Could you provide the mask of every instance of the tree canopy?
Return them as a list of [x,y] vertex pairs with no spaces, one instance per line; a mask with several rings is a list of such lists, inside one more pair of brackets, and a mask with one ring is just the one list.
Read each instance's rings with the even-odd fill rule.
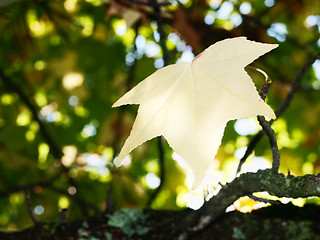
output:
[[[320,2],[311,0],[248,0],[244,1],[202,0],[159,1],[155,0],[36,0],[32,1],[16,0],[1,0],[0,6],[0,229],[4,231],[20,231],[34,225],[46,222],[57,223],[65,221],[63,213],[67,213],[66,221],[71,222],[125,208],[179,211],[186,208],[196,209],[208,208],[205,202],[214,198],[226,182],[233,182],[224,190],[229,199],[220,199],[226,202],[231,201],[227,211],[249,212],[276,202],[284,204],[290,203],[301,207],[308,203],[318,205],[320,201],[314,189],[319,180],[316,175],[320,172],[320,125],[318,119],[320,115]],[[121,148],[129,134],[138,108],[132,105],[115,109],[110,106],[127,91],[157,70],[167,65],[182,61],[192,61],[197,54],[217,41],[242,35],[257,42],[280,44],[278,48],[257,60],[246,70],[253,79],[258,89],[264,86],[265,76],[258,71],[266,72],[271,83],[266,92],[266,101],[276,113],[277,119],[270,122],[253,117],[230,121],[225,130],[221,145],[206,177],[205,187],[191,192],[192,176],[183,159],[172,150],[164,139],[154,139],[145,143],[132,152],[118,167],[114,165]],[[287,184],[281,177],[272,180],[285,192],[271,190],[267,193],[269,185],[261,182],[255,175],[243,174],[234,181],[241,161],[241,174],[271,168],[275,157],[271,135],[274,134],[280,154],[279,172],[288,178],[304,182],[305,194],[299,190],[295,193],[295,185],[290,182],[290,189],[281,188],[280,184]],[[239,181],[238,190],[242,180],[247,183],[253,179],[260,183],[242,190],[242,197],[235,201],[228,191]],[[261,175],[269,180],[268,170]]]

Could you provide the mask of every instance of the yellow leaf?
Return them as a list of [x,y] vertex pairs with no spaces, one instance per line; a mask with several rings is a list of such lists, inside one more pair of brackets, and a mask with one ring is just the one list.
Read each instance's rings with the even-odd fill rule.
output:
[[244,67],[260,56],[276,48],[277,44],[265,44],[247,40],[244,36],[225,40],[212,45],[200,54],[192,63],[182,62],[164,67],[154,73],[128,92],[115,103],[113,107],[129,104],[140,104],[137,116],[130,134],[119,154],[117,163],[121,162],[133,149],[145,142],[157,136],[163,135],[172,149],[185,159],[195,174],[195,182],[193,187],[197,187],[201,182],[206,172],[215,156],[220,145],[226,123],[230,120],[257,115],[263,115],[271,118],[275,118],[274,112],[260,97],[251,79],[244,70]]

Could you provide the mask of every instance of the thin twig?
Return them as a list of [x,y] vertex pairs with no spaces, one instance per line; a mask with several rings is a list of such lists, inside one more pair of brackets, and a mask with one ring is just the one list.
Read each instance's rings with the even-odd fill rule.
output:
[[[274,131],[271,127],[271,123],[267,122],[264,117],[265,116],[257,116],[258,120],[263,129],[263,132],[266,133],[269,138],[270,145],[272,150],[273,158],[272,168],[271,168],[273,173],[277,174],[280,164],[280,152],[278,147],[277,142],[276,136]],[[267,74],[263,71],[259,69],[255,68],[257,70],[264,75],[266,79],[264,83],[259,92],[260,97],[265,101],[269,88],[271,84],[271,80]],[[278,204],[280,202],[259,198],[254,196],[253,194],[247,195],[252,199],[257,201],[266,202],[274,204]],[[240,171],[240,167],[243,162],[239,161],[241,162],[238,167],[237,172]]]
[[164,184],[165,174],[164,168],[165,170],[164,161],[164,156],[163,141],[162,143],[163,139],[162,137],[158,137],[157,141],[158,145],[159,163],[159,170],[160,184],[151,195],[147,203],[147,207],[150,207],[154,200],[161,190]]
[[27,188],[25,188],[23,189],[26,202],[28,211],[30,216],[30,217],[34,223],[36,225],[40,224],[39,223],[34,214],[33,213],[30,197],[29,189]]
[[9,78],[5,76],[2,70],[0,68],[0,79],[5,85],[6,86],[13,91],[18,94],[23,103],[27,106],[31,113],[35,121],[38,123],[40,131],[44,139],[49,146],[53,154],[56,159],[60,159],[63,155],[62,151],[59,148],[56,144],[47,130],[44,124],[40,118],[37,111],[35,106],[31,103],[29,99],[19,86],[12,82]]
[[[276,136],[274,131],[271,127],[271,123],[270,123],[266,121],[264,116],[257,116],[258,120],[264,131],[267,135],[269,139],[270,144],[272,151],[273,159],[272,166],[272,170],[274,173],[278,173],[279,168],[280,164],[280,152],[278,147],[277,142]],[[269,88],[271,84],[271,79],[262,71],[266,76],[266,80],[259,92],[260,97],[265,101]]]
[[68,208],[62,208],[64,209],[60,209],[59,214],[59,223],[65,223],[67,219],[68,215]]
[[[287,96],[286,97],[279,108],[275,111],[277,117],[278,119],[289,106],[292,100],[294,95],[298,88],[300,84],[300,82],[306,72],[312,65],[317,59],[320,59],[320,52],[319,52],[307,62],[305,64],[299,72],[296,77]],[[253,151],[256,145],[261,139],[265,134],[265,130],[260,130],[252,139],[249,143],[249,144],[244,155],[240,160],[237,170],[237,173],[240,172],[241,168],[243,164]],[[270,120],[269,123],[271,124],[276,120]]]
[[253,200],[257,201],[271,204],[276,205],[282,204],[281,203],[281,202],[277,200],[272,200],[258,197],[253,195],[254,194],[250,194],[247,196]]
[[[45,125],[39,116],[39,114],[36,108],[31,102],[27,96],[18,85],[12,82],[9,78],[5,76],[2,70],[0,68],[0,81],[2,81],[7,88],[16,93],[17,93],[20,98],[30,111],[32,115],[34,120],[38,123],[41,135],[49,146],[50,150],[53,155],[55,159],[57,159],[61,160],[63,153],[53,139],[47,130],[46,126]],[[73,186],[77,187],[77,186],[76,182],[68,175],[68,180],[71,186]],[[61,165],[62,169],[61,173],[70,171],[68,170],[70,169],[62,164]],[[80,205],[83,201],[79,201]]]
[[111,195],[112,185],[107,189],[106,203],[106,207],[105,212],[108,214],[112,214],[114,211],[114,201]]
[[[169,57],[168,50],[166,46],[166,36],[163,27],[161,15],[160,10],[160,8],[157,2],[157,0],[150,0],[150,3],[153,4],[153,8],[155,13],[157,25],[157,27],[160,37],[160,45],[162,50],[163,56],[164,66],[168,65],[168,61]],[[147,203],[147,205],[149,208],[161,190],[164,184],[165,176],[164,156],[165,156],[163,144],[163,137],[158,137],[157,141],[158,141],[159,162],[159,166],[160,170],[159,175],[160,173],[160,184],[156,190],[152,193]]]
[[157,0],[150,0],[150,1],[153,5],[155,13],[157,25],[157,29],[159,33],[160,37],[160,45],[162,50],[163,56],[164,66],[168,65],[169,61],[169,53],[166,44],[166,35],[163,28],[163,21],[161,15],[160,8],[157,2]]
[[128,77],[126,83],[126,90],[128,91],[134,86],[132,86],[134,81],[136,65],[137,62],[136,57],[137,59],[136,53],[137,49],[136,40],[139,34],[139,30],[141,23],[140,19],[139,21],[136,22],[134,26],[135,33],[133,49],[132,50],[133,55],[134,53],[134,58],[133,62],[129,65],[128,73]]
[[265,120],[266,119],[262,116],[258,116],[258,120],[263,129],[267,136],[268,136],[272,152],[273,158],[272,166],[272,170],[274,173],[278,173],[278,171],[280,164],[280,152],[278,147],[277,142],[276,136],[274,131],[271,127],[271,124]]
[[1,1],[0,2],[0,8],[4,7],[8,7],[7,6],[17,2],[22,2],[27,0],[3,0]]
[[261,130],[253,137],[249,143],[245,153],[243,157],[240,160],[238,165],[237,172],[238,174],[241,170],[241,168],[243,164],[246,160],[251,154],[255,148],[256,145],[264,135],[265,134],[264,130]]
[[320,59],[320,52],[317,54],[308,61],[299,72],[296,77],[287,96],[283,102],[282,103],[279,109],[277,109],[275,113],[277,117],[278,117],[283,114],[283,113],[289,106],[292,100],[294,95],[298,88],[300,84],[300,82],[302,78],[306,72],[312,65],[317,59]]
[[90,208],[95,211],[99,213],[99,209],[94,205],[81,199],[77,196],[75,195],[71,195],[66,191],[56,187],[52,186],[53,178],[51,180],[50,178],[47,182],[37,183],[26,185],[15,187],[12,188],[7,190],[1,191],[0,192],[0,197],[4,197],[9,195],[13,193],[25,191],[25,189],[31,189],[35,187],[41,187],[46,188],[62,195],[64,195],[76,202],[81,206],[83,207],[84,206]]
[[153,7],[157,6],[159,7],[163,6],[167,6],[171,4],[168,2],[164,2],[158,3],[141,1],[137,0],[123,0],[123,1],[131,3],[137,5],[146,6]]
[[53,182],[55,178],[51,178],[46,182],[42,182],[31,184],[20,186],[13,187],[9,189],[2,191],[0,191],[0,198],[3,197],[5,197],[11,194],[18,192],[24,191],[24,189],[31,189],[35,187],[46,187],[51,183]]
[[98,207],[93,204],[86,201],[78,197],[80,196],[76,195],[70,195],[69,193],[62,189],[55,187],[51,185],[49,185],[45,187],[57,193],[64,195],[70,199],[73,200],[79,204],[82,208],[82,211],[83,209],[85,215],[89,215],[87,213],[87,209],[82,207],[87,207],[93,209],[97,214],[99,211]]

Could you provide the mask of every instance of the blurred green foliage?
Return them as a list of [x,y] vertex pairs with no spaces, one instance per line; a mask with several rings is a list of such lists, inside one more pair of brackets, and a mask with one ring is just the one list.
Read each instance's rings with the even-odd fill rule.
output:
[[[28,211],[23,189],[30,189],[32,210],[39,221],[58,221],[60,208],[69,208],[67,220],[74,220],[113,208],[135,207],[143,209],[159,184],[160,171],[157,141],[153,139],[136,149],[121,167],[114,167],[113,162],[130,131],[138,107],[132,106],[112,110],[111,105],[126,91],[159,68],[163,66],[163,50],[160,46],[155,13],[151,7],[144,4],[136,4],[129,0],[117,1],[111,0],[17,1],[1,0],[0,5],[0,71],[5,76],[0,83],[0,228],[9,230],[26,228],[32,224]],[[161,8],[161,14],[170,64],[180,60],[188,60],[208,46],[221,39],[243,35],[252,40],[280,44],[278,49],[256,61],[254,65],[266,71],[273,81],[267,98],[268,104],[277,109],[287,94],[293,81],[304,64],[320,50],[320,2],[311,0],[295,1],[284,0],[246,1],[225,1],[217,0],[205,1],[171,0],[170,4]],[[320,115],[320,59],[305,75],[290,107],[272,126],[276,132],[281,153],[281,172],[297,175],[320,172],[319,142],[320,126],[318,119]],[[256,120],[252,118],[244,121],[232,121],[228,124],[222,144],[210,170],[206,192],[210,197],[219,186],[219,181],[227,181],[234,177],[238,162],[252,136],[260,129]],[[165,158],[163,187],[150,206],[159,209],[178,209],[187,205],[192,207],[192,201],[201,204],[203,192],[190,193],[187,186],[190,182],[188,171],[183,168],[166,142],[164,146]],[[243,168],[249,171],[270,166],[271,152],[267,138],[263,138]],[[262,84],[260,79],[255,76],[256,85]]]

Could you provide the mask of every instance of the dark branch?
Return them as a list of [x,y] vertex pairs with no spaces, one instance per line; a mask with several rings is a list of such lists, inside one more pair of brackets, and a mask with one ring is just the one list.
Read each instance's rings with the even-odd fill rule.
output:
[[272,82],[268,81],[269,79],[269,77],[265,83],[264,83],[259,92],[260,97],[265,101],[266,97],[270,87],[271,83]]
[[112,185],[107,189],[106,203],[106,207],[105,212],[108,214],[112,214],[114,211],[114,201],[111,195]]
[[260,90],[259,91],[259,95],[262,100],[265,101],[267,94],[271,85],[271,78],[262,70],[258,68],[250,66],[247,66],[253,69],[264,76],[265,77],[265,81],[262,86]]
[[167,6],[171,4],[168,2],[163,2],[159,3],[155,2],[155,4],[152,0],[152,2],[148,2],[136,0],[123,0],[123,1],[131,3],[137,5],[146,6],[153,7],[158,6],[156,7]]
[[30,111],[32,115],[34,120],[38,123],[40,130],[41,133],[44,139],[49,146],[53,154],[56,159],[60,159],[63,155],[62,151],[59,148],[56,144],[47,130],[44,124],[40,118],[38,114],[38,112],[35,106],[31,103],[29,99],[19,86],[12,82],[9,78],[5,76],[2,70],[0,70],[0,79],[8,89],[18,94],[23,103],[27,106]]
[[59,214],[59,223],[65,223],[67,219],[68,215],[68,208],[62,208],[64,209],[60,209]]
[[41,187],[45,187],[49,185],[49,182],[44,182],[46,183],[40,183],[32,184],[21,186],[11,188],[7,190],[1,191],[0,192],[0,197],[5,197],[13,193],[25,191],[23,190],[28,189],[32,189],[32,188],[37,186]]
[[240,160],[238,165],[237,172],[238,174],[241,170],[241,168],[243,164],[246,160],[251,154],[255,148],[256,145],[265,134],[264,130],[261,130],[252,138],[248,146],[244,155]]
[[150,1],[153,5],[154,10],[157,24],[157,28],[160,36],[160,45],[162,50],[163,56],[164,66],[168,65],[169,61],[169,53],[166,44],[166,35],[163,28],[163,21],[161,15],[160,8],[157,2],[157,0],[150,0]]
[[282,203],[279,201],[267,199],[254,196],[253,194],[250,194],[247,196],[256,201],[267,203],[277,205]]
[[160,136],[157,140],[158,145],[159,157],[159,170],[160,184],[151,195],[147,203],[147,207],[151,207],[151,205],[161,190],[163,186],[165,177],[165,173],[164,168],[165,170],[164,161],[164,155],[163,142],[163,138],[161,137]]
[[289,106],[293,98],[293,97],[299,86],[302,78],[306,72],[312,65],[317,59],[320,59],[320,52],[317,54],[308,61],[299,72],[296,77],[287,96],[283,102],[282,103],[279,109],[276,110],[276,116],[279,117]]
[[40,183],[36,183],[27,185],[14,187],[7,190],[1,191],[0,192],[0,197],[5,197],[13,193],[20,192],[25,192],[26,189],[31,189],[35,187],[41,187],[49,189],[59,194],[64,195],[75,202],[79,204],[82,208],[87,207],[92,209],[97,212],[99,212],[99,210],[95,205],[83,200],[76,195],[71,195],[66,191],[62,189],[52,186],[53,180],[56,178],[52,178],[45,182]]
[[[164,66],[168,65],[168,61],[169,57],[168,50],[166,46],[166,36],[163,28],[163,24],[160,11],[160,8],[157,2],[157,0],[151,0],[150,2],[152,5],[155,13],[158,31],[160,36],[160,45],[162,50],[163,56]],[[162,137],[158,137],[157,141],[158,141],[159,162],[160,174],[160,184],[157,189],[153,192],[147,203],[147,206],[150,207],[152,203],[162,189],[164,183],[165,175],[164,157],[165,153],[164,152],[163,141]]]
[[[47,130],[46,126],[45,125],[39,116],[39,114],[36,108],[31,102],[27,96],[18,85],[12,82],[9,78],[5,76],[2,70],[0,68],[0,81],[2,81],[7,88],[16,93],[17,93],[23,103],[25,104],[32,114],[34,120],[38,123],[41,135],[49,146],[51,152],[55,158],[61,160],[63,153],[57,145]],[[75,186],[76,187],[77,185],[74,180],[67,175],[68,176],[68,180],[71,186]],[[61,165],[62,169],[62,174],[63,172],[67,172],[70,170],[62,164]],[[83,207],[87,205],[83,201],[79,199],[78,203],[83,204]],[[55,179],[60,176],[58,174],[54,179],[55,181]],[[46,184],[47,187],[49,187],[49,184]],[[0,191],[0,197],[2,193]]]
[[97,213],[99,212],[99,211],[98,207],[93,204],[82,199],[77,195],[71,195],[66,191],[62,189],[52,186],[53,185],[50,185],[46,186],[46,188],[51,190],[62,195],[64,195],[75,202],[79,204],[82,208],[82,209],[87,216],[87,209],[83,207],[85,207],[89,208],[93,210]]
[[24,188],[24,194],[27,206],[28,212],[30,216],[30,217],[34,223],[36,225],[40,224],[39,223],[35,216],[34,216],[31,203],[29,190],[28,188]]
[[263,129],[267,136],[268,136],[272,152],[273,157],[272,168],[271,168],[274,173],[278,173],[278,171],[280,164],[280,152],[278,148],[276,136],[274,131],[271,127],[271,124],[265,120],[266,119],[262,116],[258,116],[258,120]]

